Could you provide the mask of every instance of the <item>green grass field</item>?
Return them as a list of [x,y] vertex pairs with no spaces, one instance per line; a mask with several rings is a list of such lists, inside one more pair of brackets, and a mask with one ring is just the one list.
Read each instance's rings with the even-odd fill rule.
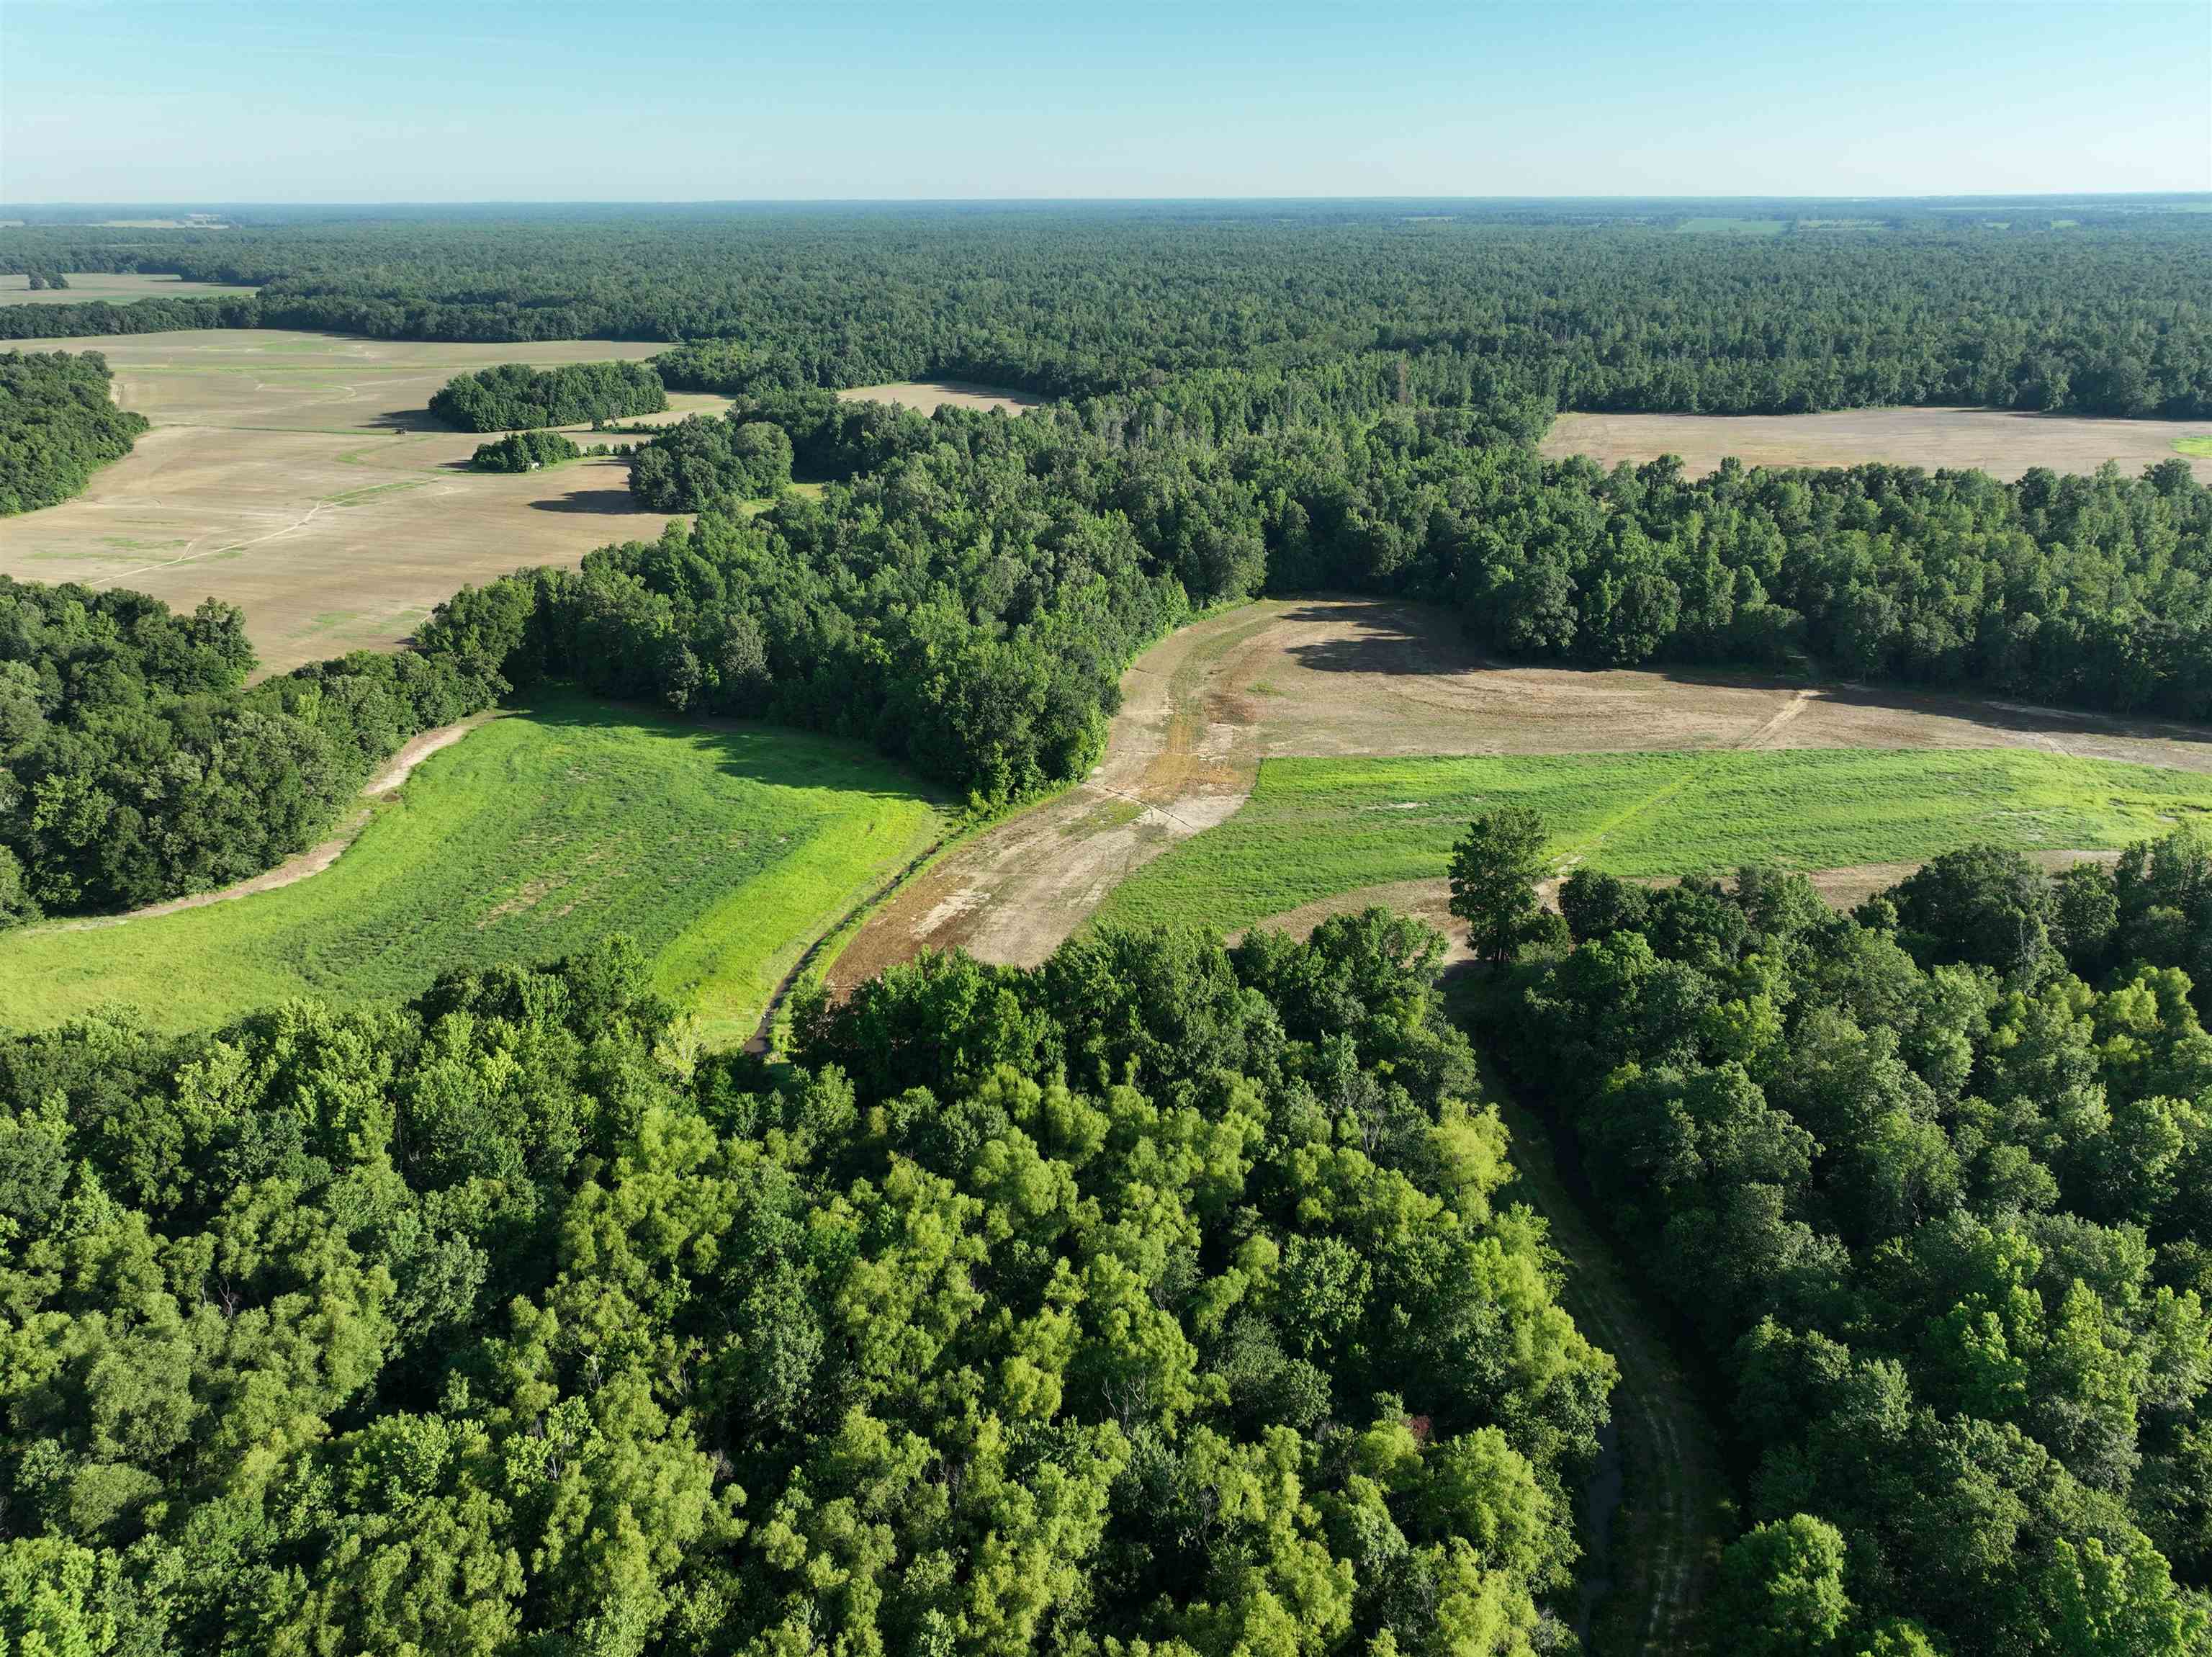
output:
[[2185,436],[2176,439],[2172,446],[2178,453],[2192,457],[2212,457],[2212,435]]
[[2212,820],[2212,776],[2014,749],[1900,750],[1807,749],[1421,758],[1279,759],[1263,762],[1251,801],[1230,821],[1183,842],[1121,886],[1098,912],[1102,920],[1206,923],[1227,931],[1321,899],[1377,884],[1440,876],[1453,843],[1476,812],[1501,803],[1530,807],[1548,823],[1553,856],[1638,878],[1727,869],[1753,860],[1804,869],[1923,859],[1975,842],[1996,841],[2024,850],[2112,849],[2190,819]]
[[427,760],[331,868],[286,888],[173,914],[83,929],[51,923],[0,937],[0,1025],[37,1028],[107,1002],[130,1002],[157,1028],[205,1026],[289,996],[313,993],[340,1004],[411,996],[447,966],[533,961],[574,949],[609,931],[628,932],[655,957],[658,987],[699,1011],[713,1041],[749,1036],[775,984],[807,945],[939,833],[944,814],[898,768],[852,743],[766,727],[707,728],[564,699],[487,725]]

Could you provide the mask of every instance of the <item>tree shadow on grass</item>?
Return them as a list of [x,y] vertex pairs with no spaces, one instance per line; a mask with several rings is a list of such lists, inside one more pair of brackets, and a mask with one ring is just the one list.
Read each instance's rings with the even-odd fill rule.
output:
[[1620,676],[1683,686],[1770,691],[1780,696],[1810,690],[1822,701],[1848,710],[1951,719],[2013,736],[2102,735],[2181,743],[2203,751],[2206,767],[2212,770],[2212,728],[2148,715],[2139,716],[2028,704],[1998,694],[1815,680],[1801,674],[1714,665],[1650,663],[1628,668],[1547,658],[1516,659],[1490,655],[1468,639],[1462,616],[1441,606],[1358,597],[1320,597],[1298,600],[1281,616],[1285,622],[1334,628],[1334,636],[1287,646],[1285,654],[1300,666],[1318,673],[1364,673],[1385,676],[1525,673],[1589,677]]
[[859,740],[759,721],[677,715],[641,703],[602,699],[568,687],[547,687],[528,696],[514,711],[548,726],[581,729],[647,732],[706,748],[723,774],[773,786],[841,789],[890,800],[921,802],[942,809],[953,803],[941,789]]

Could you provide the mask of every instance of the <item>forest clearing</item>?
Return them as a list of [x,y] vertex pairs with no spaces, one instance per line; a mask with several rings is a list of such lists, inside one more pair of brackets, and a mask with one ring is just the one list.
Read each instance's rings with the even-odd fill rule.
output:
[[[967,842],[904,886],[866,921],[829,970],[831,983],[846,988],[925,948],[964,947],[987,959],[1034,965],[1098,911],[1135,919],[1143,892],[1183,877],[1139,874],[1152,860],[1209,829],[1232,838],[1266,761],[1340,758],[1360,765],[1431,756],[1540,756],[1656,751],[1664,766],[1696,750],[1928,750],[1964,757],[1990,812],[2031,809],[2026,794],[2012,807],[1996,796],[2053,775],[1975,754],[1996,748],[2212,774],[2212,733],[2197,727],[1893,689],[1821,685],[1749,675],[1499,664],[1468,644],[1459,618],[1437,606],[1360,598],[1261,599],[1191,624],[1139,658],[1125,675],[1104,759],[1081,783]],[[1774,856],[1806,869],[1925,857],[1979,820],[1962,801],[1940,835],[1901,842],[1857,823],[1851,791],[1875,780],[1881,757],[1870,753],[1837,765],[1802,765],[1791,775],[1822,823],[1803,840],[1804,861],[1761,832],[1787,827],[1788,811],[1734,826],[1726,846],[1647,847],[1632,873],[1678,874],[1747,857]],[[1224,911],[1171,899],[1177,917],[1231,929],[1334,892],[1434,874],[1441,862],[1394,862],[1378,850],[1405,826],[1364,819],[1340,825],[1357,868],[1348,883],[1298,887],[1296,861],[1316,848],[1267,845],[1247,873],[1271,886]],[[1943,769],[1931,758],[1904,765],[1917,798],[1942,806]],[[1601,796],[1619,805],[1635,796],[1627,762],[1598,767]],[[2119,843],[2110,838],[2053,839],[2040,832],[2008,835],[2024,845],[2090,848]],[[1471,798],[1454,794],[1449,808],[1468,816]],[[1182,855],[1208,859],[1201,839]],[[1133,892],[1109,899],[1134,876]]]
[[221,1022],[301,994],[348,1007],[416,995],[441,971],[529,963],[582,947],[611,929],[631,935],[652,959],[654,986],[697,1016],[707,1037],[727,1045],[749,1037],[776,984],[807,944],[940,832],[940,811],[896,769],[851,743],[767,727],[681,723],[576,698],[556,698],[495,720],[425,761],[325,870],[283,888],[137,919],[44,924],[0,934],[0,1001],[20,1027],[43,1027],[110,1004],[131,1004],[152,1027],[173,1031]]
[[886,402],[928,415],[942,406],[981,410],[1000,409],[1012,415],[1041,404],[1043,399],[1017,390],[963,382],[945,381],[906,381],[844,388],[837,394],[845,400]]
[[1583,454],[1608,467],[1623,460],[1639,464],[1668,454],[1678,455],[1691,475],[1705,475],[1732,456],[1748,467],[1829,467],[1875,462],[1933,470],[1974,468],[2010,480],[2037,466],[2061,472],[2091,473],[2110,460],[2129,476],[2179,454],[2188,456],[2199,478],[2212,482],[2212,454],[2204,444],[2207,422],[2098,418],[1978,408],[1900,407],[1781,415],[1700,415],[1644,412],[1569,412],[1559,415],[1540,448],[1550,459]]
[[[146,591],[186,612],[210,594],[240,606],[264,673],[360,649],[395,647],[459,587],[538,564],[573,564],[598,545],[658,535],[665,517],[634,510],[621,458],[587,458],[549,472],[491,477],[465,469],[480,436],[442,429],[423,412],[431,394],[454,373],[519,357],[537,364],[649,357],[652,344],[574,340],[522,347],[380,341],[276,330],[210,330],[130,335],[94,341],[18,341],[22,349],[99,349],[113,369],[115,400],[154,422],[127,457],[101,469],[81,496],[0,525],[0,575]],[[664,420],[725,405],[726,399],[678,393]]]

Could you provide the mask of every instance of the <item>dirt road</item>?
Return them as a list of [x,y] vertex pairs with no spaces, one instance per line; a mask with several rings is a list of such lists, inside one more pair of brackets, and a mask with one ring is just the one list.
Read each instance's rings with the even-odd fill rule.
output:
[[911,881],[866,922],[829,972],[830,984],[841,991],[925,950],[963,947],[986,960],[1030,966],[1042,960],[1134,869],[1176,843],[1227,819],[1249,796],[1259,761],[1255,720],[1222,691],[1254,646],[1278,625],[1280,605],[1261,602],[1185,627],[1145,655],[1122,677],[1122,709],[1113,720],[1105,756],[1085,780],[1069,791],[994,826]]

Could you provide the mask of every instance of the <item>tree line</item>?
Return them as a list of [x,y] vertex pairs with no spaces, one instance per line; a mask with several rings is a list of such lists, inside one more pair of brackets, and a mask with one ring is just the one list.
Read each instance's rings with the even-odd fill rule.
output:
[[2200,1653],[2212,1639],[2212,1041],[2201,1023],[2212,950],[2212,846],[2185,830],[2052,880],[2014,852],[1988,847],[1945,856],[1846,916],[1830,912],[1805,879],[1757,869],[1650,891],[1583,868],[1559,889],[1559,917],[1538,917],[1528,884],[1542,832],[1498,813],[1477,824],[1455,861],[1455,897],[1486,954],[1511,960],[1480,999],[1484,1037],[1573,1148],[1601,1213],[1706,1348],[1741,1457],[1749,1530],[1727,1550],[1714,1609],[1715,1648],[1752,1656]]
[[[640,493],[642,505],[708,508],[691,527],[591,556],[581,574],[518,576],[492,606],[536,613],[510,679],[543,673],[675,707],[763,715],[863,737],[989,803],[1077,776],[1096,753],[1120,673],[1135,651],[1194,611],[1260,592],[1346,588],[1421,598],[1459,608],[1474,637],[1507,655],[1612,666],[1656,661],[1805,667],[1827,676],[2000,692],[2100,709],[2212,718],[2212,496],[2178,459],[2135,479],[2031,473],[2018,483],[1873,466],[1825,472],[1722,471],[1693,482],[1669,461],[1605,472],[1584,460],[1545,461],[1472,409],[1414,410],[1198,443],[1144,404],[1115,411],[1094,403],[1022,420],[948,409],[931,417],[794,393],[749,399],[725,422],[699,422],[639,453],[637,479],[706,478],[695,492]],[[727,509],[727,496],[763,487],[675,459],[780,421],[805,469],[867,466],[814,502],[789,497],[753,517]]]
[[668,405],[661,380],[648,364],[617,361],[534,369],[524,364],[502,364],[453,377],[430,399],[429,412],[449,425],[467,431],[501,431],[560,426],[665,411]]
[[[1310,375],[1212,373],[1010,417],[948,407],[931,417],[807,390],[745,395],[726,417],[687,420],[632,454],[641,503],[701,515],[652,541],[600,549],[577,571],[531,570],[457,596],[423,631],[406,673],[456,676],[423,707],[463,706],[550,678],[681,710],[766,717],[862,738],[991,809],[1080,775],[1098,752],[1122,670],[1141,649],[1195,612],[1266,590],[1353,589],[1416,597],[1460,609],[1474,637],[1503,654],[1609,665],[1663,661],[1810,667],[1822,675],[1993,691],[2119,711],[2212,718],[2212,495],[2176,460],[2134,479],[2031,472],[2017,483],[1875,466],[1821,472],[1722,470],[1692,481],[1671,461],[1612,470],[1535,454],[1544,405],[1516,379],[1449,354],[1366,353]],[[133,875],[26,877],[43,905],[63,910],[167,897],[289,843],[289,826],[237,861],[194,852]],[[97,858],[98,813],[66,844],[18,826],[7,839],[20,858]],[[793,466],[830,480],[819,501],[787,493],[757,514],[732,502],[772,493]],[[129,797],[120,776],[88,785],[103,800]],[[55,690],[42,716],[70,722]]]
[[95,469],[126,454],[149,423],[143,415],[117,407],[111,396],[111,373],[103,356],[96,352],[28,353],[0,351],[0,516],[29,511],[63,501],[83,490]]
[[249,877],[314,844],[380,763],[412,735],[490,705],[507,687],[449,652],[357,653],[243,688],[254,661],[239,610],[210,599],[186,616],[141,593],[20,582],[0,576],[0,927],[45,915],[122,910]]
[[1401,204],[1349,204],[1299,214],[1236,206],[622,212],[566,217],[479,211],[374,220],[316,218],[161,235],[74,224],[0,230],[0,265],[145,270],[258,288],[253,298],[0,308],[0,337],[135,332],[149,327],[283,326],[396,338],[508,341],[590,338],[702,342],[721,374],[750,389],[849,386],[920,377],[973,378],[1060,396],[1140,390],[1157,376],[1254,366],[1300,369],[1358,351],[1452,350],[1513,365],[1568,409],[1776,413],[1902,403],[2194,418],[2212,415],[2212,229],[2191,212],[2068,210],[2072,225],[1996,228],[1968,216],[1893,207],[1865,228],[1760,239],[1682,235],[1679,212],[1558,208],[1408,215]]
[[1571,1642],[1555,1611],[1577,1556],[1569,1486],[1592,1455],[1615,1371],[1559,1309],[1542,1221],[1510,1198],[1504,1132],[1428,989],[1441,939],[1376,911],[1331,922],[1307,944],[1104,931],[1024,972],[945,957],[886,975],[845,1009],[811,1007],[796,1067],[703,1051],[619,941],[539,969],[447,975],[410,1005],[343,1014],[298,1002],[216,1033],[170,1039],[110,1016],[0,1041],[0,1287],[12,1313],[0,1337],[0,1636],[26,1652],[503,1652],[1120,1651],[1168,1657],[1475,1650],[1531,1657]]

